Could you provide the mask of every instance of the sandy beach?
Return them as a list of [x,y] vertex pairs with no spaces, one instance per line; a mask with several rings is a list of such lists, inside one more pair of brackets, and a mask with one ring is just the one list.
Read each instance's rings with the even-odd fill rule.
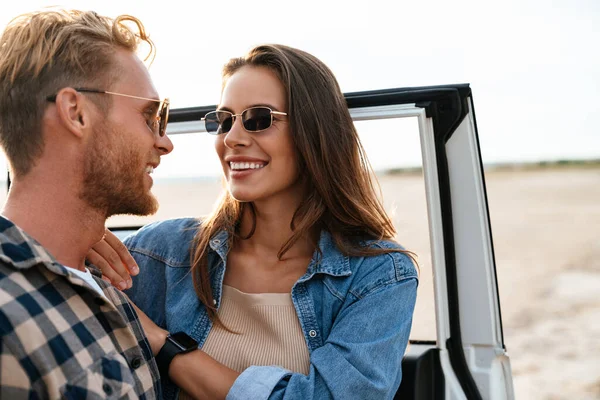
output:
[[600,168],[561,168],[557,169],[512,172],[506,171],[487,174],[488,191],[502,310],[505,341],[511,360],[517,399],[600,399]]
[[[486,177],[501,302],[505,343],[511,359],[517,399],[600,399],[600,239],[600,167],[552,167],[547,168],[486,171]],[[398,231],[397,239],[407,248],[418,254],[421,273],[418,303],[411,338],[435,340],[435,323],[428,230],[423,180],[419,174],[384,175],[379,178],[386,207],[392,215]],[[157,215],[143,221],[182,216],[199,216],[210,210],[220,190],[220,182],[204,181],[157,182],[154,190],[163,205]],[[116,217],[110,222],[125,225],[140,223],[129,217]]]
[[[495,252],[505,343],[510,356],[517,399],[600,399],[600,168],[568,167],[542,168],[486,171],[486,181]],[[418,254],[421,268],[421,281],[412,338],[434,338],[433,296],[428,235],[421,230],[426,226],[422,182],[419,176],[383,176],[380,180],[387,208],[393,212],[399,241]]]

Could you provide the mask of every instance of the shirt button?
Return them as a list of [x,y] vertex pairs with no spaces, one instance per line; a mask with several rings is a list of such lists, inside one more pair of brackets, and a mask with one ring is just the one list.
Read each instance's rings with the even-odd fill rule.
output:
[[216,299],[213,299],[213,305],[216,305],[217,303]]
[[314,330],[310,330],[309,332],[309,336],[312,338],[316,337],[317,336],[317,332]]
[[111,395],[113,391],[112,387],[107,383],[104,383],[102,387],[103,391],[108,395]]
[[142,363],[142,361],[140,357],[136,357],[131,360],[131,367],[134,369],[136,369],[140,367]]
[[218,239],[214,239],[213,242],[213,244],[218,245],[222,242]]

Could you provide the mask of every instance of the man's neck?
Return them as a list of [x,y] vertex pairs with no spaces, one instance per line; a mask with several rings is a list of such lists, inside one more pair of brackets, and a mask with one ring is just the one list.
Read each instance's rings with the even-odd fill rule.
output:
[[36,240],[54,256],[60,264],[85,271],[84,260],[91,247],[103,237],[106,217],[100,212],[91,208],[82,200],[69,193],[69,189],[64,188],[62,193],[60,187],[47,185],[15,184],[11,189],[1,215],[3,215]]

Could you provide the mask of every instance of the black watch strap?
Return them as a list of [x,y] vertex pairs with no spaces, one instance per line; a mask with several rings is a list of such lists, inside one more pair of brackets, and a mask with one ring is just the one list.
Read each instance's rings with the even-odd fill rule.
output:
[[172,361],[175,356],[193,351],[193,350],[197,349],[198,345],[197,341],[192,338],[184,332],[178,332],[173,334],[169,334],[164,344],[155,358],[161,377],[168,377],[169,368]]

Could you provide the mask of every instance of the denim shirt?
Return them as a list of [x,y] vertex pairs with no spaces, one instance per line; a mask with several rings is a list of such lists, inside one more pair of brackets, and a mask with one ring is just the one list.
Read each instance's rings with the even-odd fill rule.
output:
[[[401,361],[408,342],[416,296],[417,272],[410,258],[402,253],[396,252],[366,257],[346,256],[339,251],[329,233],[323,231],[318,242],[321,253],[315,252],[305,274],[294,284],[291,295],[304,335],[310,355],[310,371],[308,375],[291,372],[278,366],[252,366],[243,371],[234,383],[226,399],[391,399],[401,383]],[[212,326],[207,314],[194,289],[190,266],[191,244],[200,225],[200,220],[185,218],[152,223],[126,239],[125,243],[140,267],[140,274],[133,278],[133,287],[126,293],[158,325],[171,332],[184,331],[196,340],[202,348]],[[208,258],[215,305],[220,306],[229,242],[227,232],[219,232],[211,238]],[[163,376],[164,398],[169,400],[177,398],[178,388]],[[399,248],[398,244],[388,241],[374,241],[370,245],[382,248]]]

